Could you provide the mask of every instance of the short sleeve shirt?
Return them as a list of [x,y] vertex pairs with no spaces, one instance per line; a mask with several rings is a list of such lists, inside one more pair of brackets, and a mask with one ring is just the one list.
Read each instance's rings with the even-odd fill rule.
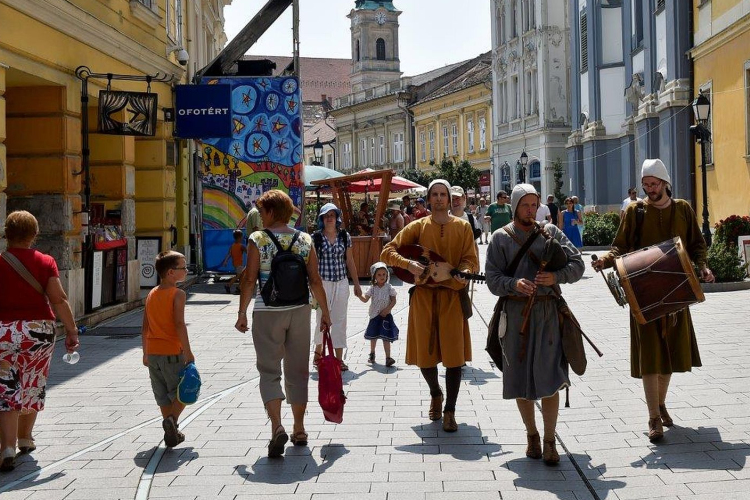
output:
[[344,232],[346,239],[342,239],[337,233],[334,243],[331,243],[327,237],[320,231],[322,242],[320,254],[318,256],[318,267],[322,279],[326,281],[339,281],[347,278],[346,259],[346,249],[352,246],[352,241],[348,232]]
[[493,232],[511,222],[512,219],[511,208],[509,204],[499,205],[496,203],[492,203],[489,207],[487,213],[491,218],[491,231]]
[[[254,307],[253,311],[282,311],[294,309],[303,306],[275,307],[270,307],[266,306],[260,294],[262,288],[270,275],[272,261],[277,252],[276,246],[265,231],[254,231],[249,237],[249,241],[258,248],[260,256],[260,261],[259,274]],[[308,262],[312,246],[312,240],[310,235],[301,231],[291,251],[296,254],[301,255],[306,263]],[[279,233],[275,232],[273,233],[283,248],[287,249],[293,237],[294,233]]]
[[[4,260],[0,257],[0,322],[6,322],[22,320],[51,320],[55,318],[46,296],[39,293]],[[45,291],[50,278],[59,277],[59,273],[55,259],[34,249],[10,248],[5,250],[15,256],[34,277]]]
[[373,284],[365,293],[365,297],[371,297],[371,302],[369,308],[369,317],[372,319],[379,315],[381,311],[389,305],[391,297],[395,297],[397,293],[390,283],[386,283],[381,287]]

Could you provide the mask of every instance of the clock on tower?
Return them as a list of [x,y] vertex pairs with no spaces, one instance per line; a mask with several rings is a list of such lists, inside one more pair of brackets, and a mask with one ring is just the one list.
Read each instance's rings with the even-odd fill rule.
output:
[[386,21],[386,17],[385,13],[381,11],[377,13],[375,18],[377,23],[380,25],[383,25]]

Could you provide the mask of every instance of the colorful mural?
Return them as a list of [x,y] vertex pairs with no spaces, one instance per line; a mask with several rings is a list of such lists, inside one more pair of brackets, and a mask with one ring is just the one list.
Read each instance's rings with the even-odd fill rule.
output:
[[221,264],[232,242],[232,231],[237,228],[256,199],[263,193],[271,189],[281,189],[288,193],[294,202],[295,212],[291,221],[296,225],[300,220],[304,199],[301,97],[298,80],[294,77],[256,78],[204,78],[202,84],[230,84],[232,88],[232,137],[202,139],[202,168],[200,172],[203,191],[203,221],[204,269],[230,271],[229,267],[222,268]]

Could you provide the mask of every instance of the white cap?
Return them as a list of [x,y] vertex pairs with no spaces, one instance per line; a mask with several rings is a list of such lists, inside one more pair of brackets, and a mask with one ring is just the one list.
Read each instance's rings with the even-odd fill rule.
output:
[[530,184],[517,184],[513,189],[511,195],[511,199],[512,217],[515,218],[516,210],[518,204],[523,197],[530,194],[535,194],[539,199],[539,195],[534,186]]
[[460,186],[456,185],[451,187],[450,192],[451,196],[459,196],[457,197],[465,196],[465,192],[463,188]]
[[427,194],[428,199],[430,194],[430,193],[433,187],[438,184],[445,186],[448,192],[450,193],[451,189],[451,185],[450,184],[447,180],[441,179],[436,179],[429,183]]
[[645,159],[642,165],[641,181],[645,177],[651,176],[662,180],[671,185],[671,179],[664,163],[659,159]]

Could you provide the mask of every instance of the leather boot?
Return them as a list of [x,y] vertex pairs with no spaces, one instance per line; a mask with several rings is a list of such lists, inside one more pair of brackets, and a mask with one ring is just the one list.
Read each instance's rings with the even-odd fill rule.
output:
[[667,411],[665,404],[660,404],[659,407],[661,422],[664,427],[673,427],[673,420]]
[[452,411],[445,411],[443,414],[443,430],[446,432],[455,432],[459,429],[455,419],[454,412]]
[[440,420],[442,417],[443,394],[432,398],[428,414],[430,420],[435,421]]
[[546,438],[543,442],[544,446],[543,457],[543,461],[548,465],[555,465],[560,462],[560,458],[558,453],[556,449],[556,444],[555,440],[546,440]]
[[655,417],[650,419],[649,420],[649,428],[648,437],[651,442],[655,442],[661,440],[663,437],[663,431],[662,422],[660,417]]
[[542,449],[541,445],[540,436],[538,432],[530,436],[527,433],[527,443],[526,456],[533,459],[538,459],[542,457]]

